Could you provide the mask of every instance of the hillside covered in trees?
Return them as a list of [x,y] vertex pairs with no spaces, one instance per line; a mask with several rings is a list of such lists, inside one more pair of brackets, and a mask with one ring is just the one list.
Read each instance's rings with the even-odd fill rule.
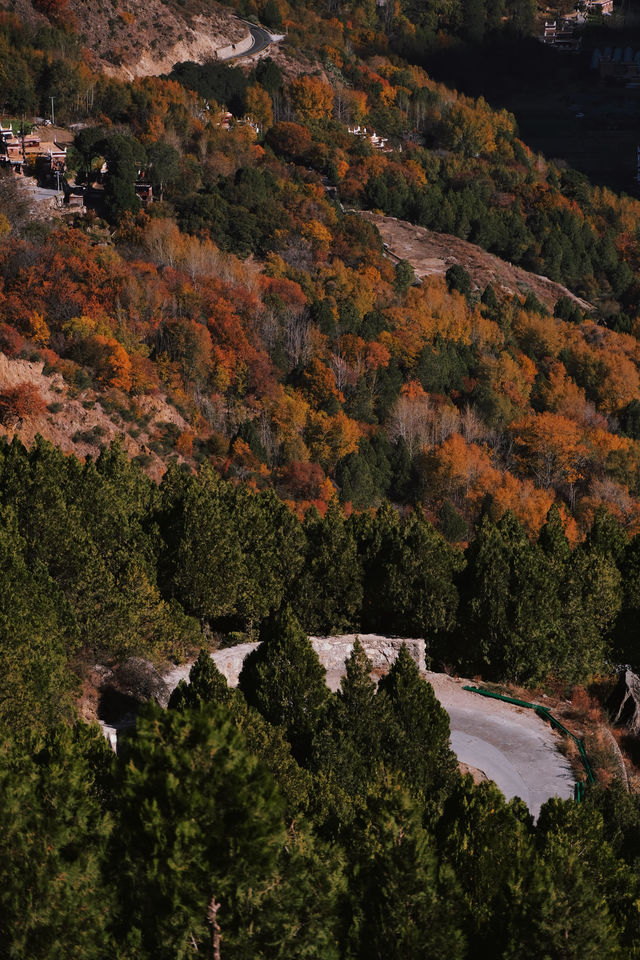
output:
[[[0,118],[17,129],[55,105],[57,120],[75,130],[65,175],[87,201],[87,212],[37,206],[11,171],[0,170],[0,347],[13,379],[0,385],[0,851],[0,956],[26,958],[292,958],[640,957],[640,804],[616,782],[593,787],[582,804],[550,800],[535,826],[524,805],[458,774],[445,715],[406,651],[376,688],[363,650],[356,644],[340,693],[330,693],[307,635],[367,631],[423,638],[429,665],[501,682],[550,685],[566,694],[625,663],[640,668],[636,623],[640,609],[640,206],[529,150],[511,115],[436,83],[417,61],[497,34],[515,44],[532,30],[536,6],[527,0],[370,3],[237,3],[237,14],[287,34],[285,43],[241,64],[177,62],[169,75],[127,81],[99,72],[75,2],[26,2],[0,11]],[[113,757],[97,730],[77,721],[77,702],[87,665],[137,657],[178,662],[204,649],[166,710],[149,704]],[[525,270],[561,283],[592,309],[565,295],[543,305],[531,291],[478,281],[458,264],[418,282],[409,262],[392,258],[365,209],[461,238]],[[64,454],[45,438],[63,434],[70,401],[109,419],[122,438],[107,445],[99,428],[69,438],[83,458]],[[206,654],[212,643],[262,639],[232,692]],[[59,402],[17,373],[27,360],[60,387]],[[172,17],[200,15],[203,5],[171,1]],[[134,31],[141,4],[126,2],[118,17]],[[143,208],[134,187],[142,177],[155,199]],[[150,479],[151,453],[162,459],[163,477]],[[174,417],[151,419],[148,398]],[[131,459],[126,446],[143,435],[144,449]]]

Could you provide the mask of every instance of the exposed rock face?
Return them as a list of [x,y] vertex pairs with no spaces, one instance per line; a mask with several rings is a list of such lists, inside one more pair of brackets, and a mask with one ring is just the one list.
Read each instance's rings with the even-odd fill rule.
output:
[[218,651],[211,655],[217,667],[225,677],[229,686],[235,688],[238,684],[240,675],[245,658],[260,645],[257,643],[245,643]]
[[341,677],[345,674],[345,661],[350,655],[357,637],[371,663],[373,673],[379,675],[387,672],[395,661],[402,645],[404,643],[421,671],[425,671],[424,641],[420,639],[410,639],[392,638],[369,634],[354,634],[329,637],[311,637],[312,645],[327,672],[327,685],[333,690],[339,689]]
[[630,670],[625,670],[620,674],[617,686],[609,699],[607,706],[613,723],[624,726],[628,732],[636,736],[640,735],[640,678]]
[[[424,640],[418,639],[406,640],[366,634],[353,634],[330,637],[310,637],[314,649],[327,672],[327,682],[331,689],[337,689],[344,670],[345,661],[351,654],[356,637],[358,637],[375,673],[386,673],[396,659],[403,643],[407,645],[408,650],[421,671],[425,670]],[[231,686],[237,686],[245,657],[258,647],[257,643],[248,643],[225,649],[212,654],[212,658]]]

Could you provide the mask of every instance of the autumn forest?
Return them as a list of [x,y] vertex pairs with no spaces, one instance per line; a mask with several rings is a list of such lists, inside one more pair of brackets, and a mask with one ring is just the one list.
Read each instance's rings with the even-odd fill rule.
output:
[[[618,664],[640,667],[640,200],[592,185],[584,175],[521,141],[515,116],[431,79],[427,61],[498,39],[516,47],[536,33],[537,6],[529,0],[237,1],[230,10],[204,0],[162,0],[180,18],[236,14],[285,38],[256,58],[173,62],[159,75],[136,75],[114,41],[111,62],[99,59],[76,0],[0,3],[0,120],[24,136],[52,110],[67,136],[65,194],[84,196],[82,210],[61,203],[46,216],[13,171],[0,163],[0,349],[8,376],[0,390],[0,958],[293,958],[640,957],[640,806],[638,796],[603,775],[582,804],[551,799],[535,824],[523,803],[460,775],[449,741],[449,720],[405,649],[377,687],[363,649],[356,643],[339,693],[331,693],[307,636],[362,632],[423,639],[429,668],[567,694],[612,676]],[[166,707],[147,704],[113,756],[99,730],[77,719],[89,667],[143,657],[157,665],[193,660],[201,655]],[[425,271],[392,251],[370,212],[466,242],[474,256]],[[232,691],[207,655],[211,648],[261,639]],[[143,4],[98,4],[108,38],[124,25],[135,37]],[[68,430],[71,402],[115,425],[117,439],[106,443],[104,429]],[[523,279],[510,285],[482,271],[497,258]],[[141,203],[141,181],[154,201]]]

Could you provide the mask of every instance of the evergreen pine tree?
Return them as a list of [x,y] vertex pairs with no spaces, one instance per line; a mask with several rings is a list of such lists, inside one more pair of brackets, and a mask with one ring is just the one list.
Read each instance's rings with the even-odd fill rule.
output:
[[313,739],[323,718],[329,696],[325,680],[326,674],[308,638],[293,615],[289,606],[266,620],[260,630],[260,646],[245,659],[239,682],[239,686],[248,703],[253,706],[271,723],[281,727],[292,748],[293,756],[302,763],[309,755]]
[[446,802],[443,814],[437,824],[438,847],[444,859],[451,864],[461,888],[461,903],[458,913],[459,922],[467,938],[469,959],[480,960],[488,956],[501,957],[509,938],[508,923],[522,893],[522,877],[530,870],[533,857],[532,819],[523,801],[517,799],[508,803],[493,782],[484,782],[476,786],[469,775],[460,779]]
[[[622,957],[630,954],[621,950],[621,935],[638,887],[629,870],[617,860],[604,837],[602,817],[590,804],[575,805],[571,802],[552,799],[543,806],[536,828],[537,859],[531,866],[522,889],[522,899],[511,920],[511,941],[503,956],[510,958],[525,955],[533,950],[550,957],[576,958]],[[609,905],[616,907],[617,918]]]
[[[232,509],[233,496],[229,487],[209,468],[203,467],[197,477],[184,480],[175,476],[169,478],[163,494],[169,501],[165,508],[168,524],[166,548],[170,591],[187,609],[198,617],[210,620],[236,612],[242,572],[242,554]],[[177,499],[171,503],[173,495]]]
[[640,668],[640,638],[638,634],[638,626],[640,615],[640,536],[636,535],[627,546],[624,557],[620,565],[622,589],[622,597],[620,610],[615,622],[613,633],[613,652],[614,662],[629,664],[635,672]]
[[43,742],[18,745],[5,738],[0,746],[0,938],[0,956],[36,960],[56,960],[61,957],[81,957],[90,960],[104,960],[115,953],[109,929],[114,913],[114,886],[107,881],[106,850],[113,823],[109,814],[103,809],[97,795],[95,775],[85,755],[93,738],[95,755],[102,751],[102,765],[111,763],[110,751],[100,732],[94,728],[90,735],[76,737],[70,727],[50,727]]
[[233,695],[233,691],[229,689],[225,678],[216,665],[207,650],[202,649],[190,671],[188,683],[182,680],[173,691],[169,700],[169,708],[181,710],[196,708],[206,705],[223,704],[229,704]]
[[[383,743],[388,733],[390,715],[385,698],[377,696],[375,683],[371,678],[372,665],[357,637],[352,651],[346,662],[346,671],[335,699],[330,702],[326,724],[314,747],[314,765],[322,771],[332,784],[333,789],[345,795],[350,803],[362,801],[372,783],[378,777],[383,757]],[[341,818],[348,816],[344,810]]]
[[431,821],[441,812],[443,802],[457,779],[457,760],[450,748],[450,732],[448,715],[436,698],[431,685],[420,676],[418,668],[404,644],[389,672],[380,682],[380,696],[387,696],[393,719],[386,732],[385,756],[388,766],[400,773],[412,791],[422,799]]
[[421,511],[415,511],[403,522],[393,508],[383,504],[369,526],[366,542],[362,543],[365,593],[363,603],[363,625],[375,631],[412,636],[428,637],[451,630],[455,622],[458,597],[453,575],[462,567],[463,559],[425,519]]
[[350,527],[347,523],[338,501],[334,498],[329,505],[323,519],[314,508],[308,512],[303,526],[307,542],[304,566],[292,589],[290,601],[300,621],[310,633],[324,635],[343,632],[358,625],[362,595],[362,576],[358,561],[356,545]]
[[346,955],[361,960],[404,960],[408,957],[437,957],[443,960],[456,960],[465,956],[464,941],[459,922],[460,908],[457,890],[450,871],[439,867],[433,843],[422,823],[420,805],[411,799],[405,787],[395,778],[387,773],[370,791],[363,806],[345,838],[347,869],[352,916]]
[[41,737],[58,722],[72,716],[73,677],[68,668],[69,660],[77,648],[78,639],[73,622],[63,598],[41,564],[35,564],[35,573],[29,570],[25,561],[26,544],[18,532],[15,512],[9,508],[0,508],[0,727],[21,736],[24,731]]
[[123,954],[170,960],[191,956],[195,948],[206,950],[212,939],[207,917],[211,903],[219,904],[217,919],[221,933],[221,953],[244,960],[261,957],[251,930],[260,925],[263,904],[279,875],[279,861],[286,838],[283,818],[284,804],[274,782],[262,764],[248,752],[243,737],[220,708],[206,707],[198,710],[164,711],[152,704],[146,706],[138,721],[135,734],[128,738],[120,757],[120,799],[116,855],[119,867],[122,922],[118,934]]

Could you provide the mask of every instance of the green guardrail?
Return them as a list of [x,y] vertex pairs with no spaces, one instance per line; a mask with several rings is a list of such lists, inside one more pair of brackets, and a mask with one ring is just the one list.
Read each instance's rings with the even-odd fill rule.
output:
[[463,686],[464,690],[526,708],[534,710],[539,717],[548,722],[554,728],[559,730],[576,743],[586,775],[586,782],[577,782],[574,791],[574,796],[577,802],[581,802],[584,798],[586,785],[595,783],[595,777],[585,749],[583,740],[577,737],[569,730],[555,717],[551,713],[549,708],[522,700],[493,692],[482,688],[471,686]]

